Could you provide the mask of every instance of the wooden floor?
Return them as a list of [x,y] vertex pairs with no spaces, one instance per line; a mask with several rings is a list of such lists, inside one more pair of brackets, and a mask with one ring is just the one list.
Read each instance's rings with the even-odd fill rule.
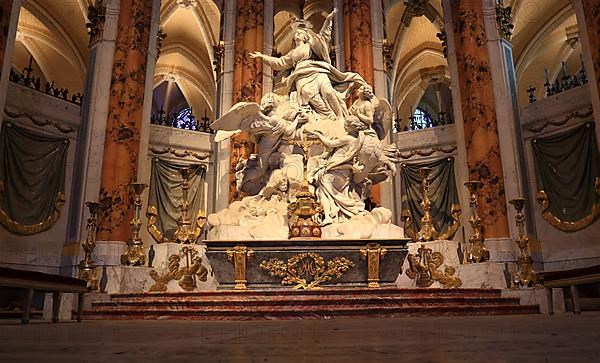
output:
[[54,324],[34,320],[29,326],[22,326],[17,322],[0,321],[0,362],[144,362],[165,361],[224,362],[345,362],[587,362],[600,362],[600,312],[585,312],[576,316],[570,314],[540,315],[382,318],[367,318],[319,320],[261,321],[176,321],[170,320],[90,321]]

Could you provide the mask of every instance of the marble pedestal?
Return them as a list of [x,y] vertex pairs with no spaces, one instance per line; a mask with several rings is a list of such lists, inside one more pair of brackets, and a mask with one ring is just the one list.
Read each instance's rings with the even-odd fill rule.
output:
[[[462,264],[459,255],[459,242],[455,241],[437,240],[439,241],[408,243],[408,253],[416,256],[418,248],[423,245],[435,252],[440,252],[444,257],[444,263],[440,266],[439,271],[444,271],[446,266],[452,266],[455,270],[454,276],[460,277],[462,283],[461,288],[477,288],[506,289],[510,280],[510,275],[514,269],[514,265],[508,265],[502,262],[489,262],[469,264]],[[402,270],[403,274],[398,277],[396,283],[399,288],[417,288],[416,280],[410,279],[405,273],[410,267],[408,260],[405,260]],[[444,287],[440,283],[436,281],[429,288],[440,288]]]
[[[150,272],[154,270],[160,275],[168,271],[168,262],[170,256],[181,252],[183,245],[172,243],[154,244],[155,256],[152,262],[152,267],[144,266],[139,267],[118,265],[108,266],[98,266],[98,273],[101,283],[101,293],[115,294],[118,293],[135,293],[148,292],[151,286],[155,283],[154,279],[150,276]],[[197,281],[196,290],[216,290],[216,282],[206,258],[204,245],[186,245],[195,249],[201,257],[204,265],[209,271],[206,282]],[[177,280],[171,280],[167,285],[168,292],[181,292],[185,291],[179,285]],[[185,259],[182,258],[180,264],[181,268],[185,267]],[[106,272],[106,278],[101,277]]]

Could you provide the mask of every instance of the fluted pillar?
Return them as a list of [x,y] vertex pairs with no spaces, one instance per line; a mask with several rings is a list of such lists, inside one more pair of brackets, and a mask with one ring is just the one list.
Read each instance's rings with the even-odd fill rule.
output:
[[2,0],[0,7],[0,114],[2,114],[5,105],[11,66],[11,62],[15,44],[19,16],[20,14],[21,0]]
[[[264,47],[264,4],[262,0],[237,0],[237,12],[235,32],[233,86],[233,103],[242,102],[259,102],[262,97],[262,83],[263,79],[262,62],[258,59],[253,59],[248,55],[254,51],[263,51]],[[241,158],[247,159],[254,150],[255,146],[247,133],[240,133],[231,138],[230,147],[229,192],[229,201],[239,200],[244,196],[237,191],[235,183],[235,169],[238,162]]]
[[504,177],[494,93],[494,84],[492,78],[490,57],[488,50],[483,8],[483,0],[454,0],[449,2],[454,29],[446,29],[453,32],[454,48],[456,59],[465,144],[467,153],[467,163],[469,171],[469,179],[482,181],[483,185],[480,195],[479,213],[484,223],[486,239],[490,238],[503,239],[509,237],[509,228]]
[[141,129],[143,121],[143,114],[153,7],[154,0],[121,0],[110,90],[109,106],[101,174],[100,199],[104,209],[99,222],[98,240],[126,242],[131,235],[130,222],[133,216],[133,202],[129,184],[137,179]]

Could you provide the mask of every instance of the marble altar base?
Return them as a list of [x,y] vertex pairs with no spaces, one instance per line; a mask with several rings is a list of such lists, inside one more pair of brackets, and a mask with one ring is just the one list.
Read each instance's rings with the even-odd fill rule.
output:
[[[267,269],[260,265],[276,258],[290,271],[290,259],[305,254],[311,254],[322,257],[327,268],[337,258],[345,258],[352,266],[348,270],[317,287],[345,287],[368,286],[369,278],[369,266],[375,268],[361,251],[366,252],[369,244],[372,251],[378,247],[385,248],[386,252],[384,256],[379,259],[378,280],[380,286],[392,285],[401,272],[401,267],[406,256],[408,239],[371,239],[367,240],[357,239],[281,240],[245,240],[211,240],[203,241],[206,245],[206,254],[218,282],[218,289],[287,288],[298,288],[297,284],[282,284],[283,277],[270,275]],[[309,266],[299,263],[293,267],[300,275],[302,270],[311,270]],[[310,283],[310,277],[306,282]]]

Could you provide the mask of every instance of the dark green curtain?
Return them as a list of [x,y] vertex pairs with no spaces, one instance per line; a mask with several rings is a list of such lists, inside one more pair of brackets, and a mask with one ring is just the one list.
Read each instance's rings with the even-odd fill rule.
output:
[[[4,193],[2,193],[1,208],[4,213],[2,224],[10,230],[17,233],[28,234],[36,233],[48,228],[53,224],[55,220],[41,228],[34,229],[29,232],[22,230],[14,230],[14,226],[23,227],[41,224],[57,213],[55,206],[58,195],[64,196],[66,164],[69,141],[65,138],[49,136],[28,130],[11,123],[5,122],[0,132],[0,148],[2,155],[0,162],[0,180],[4,186]],[[6,216],[12,220],[7,223]]]
[[600,159],[595,134],[595,123],[588,123],[581,126],[559,134],[532,140],[536,166],[539,189],[543,189],[547,194],[549,206],[548,210],[556,217],[564,221],[574,222],[580,220],[591,213],[593,205],[600,202],[598,195],[595,191],[594,182],[596,177],[600,176]]
[[174,233],[177,228],[177,220],[181,215],[179,207],[182,199],[182,184],[183,180],[179,172],[183,168],[190,168],[193,172],[189,181],[190,187],[188,194],[188,200],[190,204],[189,216],[194,221],[198,212],[202,209],[204,202],[204,181],[206,172],[206,168],[200,164],[179,163],[159,158],[153,158],[149,197],[149,205],[157,206],[158,216],[157,227],[163,234],[165,238],[172,239]]
[[420,221],[423,215],[420,203],[423,199],[422,186],[422,180],[417,169],[424,167],[428,167],[432,169],[429,178],[430,185],[429,196],[431,203],[431,208],[430,212],[436,229],[440,234],[444,233],[453,223],[453,219],[450,212],[453,204],[459,204],[454,172],[454,158],[443,158],[438,160],[414,163],[408,163],[402,164],[400,172],[401,180],[402,208],[410,210],[412,220],[416,231],[420,231]]

